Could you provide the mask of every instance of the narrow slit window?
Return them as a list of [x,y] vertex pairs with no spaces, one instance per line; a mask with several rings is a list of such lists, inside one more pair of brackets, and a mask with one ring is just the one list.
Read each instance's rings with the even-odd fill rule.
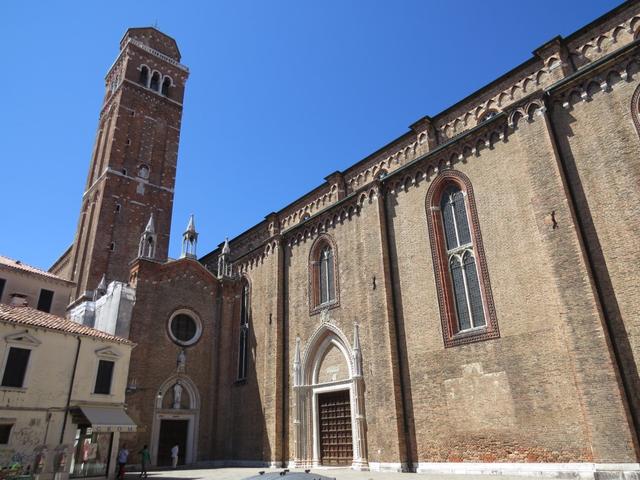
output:
[[149,70],[146,66],[142,66],[140,72],[139,83],[145,86],[148,86],[149,78]]
[[149,89],[150,87],[152,90],[159,91],[160,89],[160,75],[158,72],[154,72],[151,78],[150,85]]
[[238,361],[237,380],[245,380],[247,373],[247,345],[249,329],[249,286],[246,280],[242,284],[239,336]]

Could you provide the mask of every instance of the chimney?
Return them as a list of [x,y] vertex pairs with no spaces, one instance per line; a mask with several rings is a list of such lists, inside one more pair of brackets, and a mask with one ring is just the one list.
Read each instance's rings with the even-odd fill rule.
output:
[[17,293],[14,293],[10,294],[10,304],[12,306],[27,306],[28,304],[26,295]]

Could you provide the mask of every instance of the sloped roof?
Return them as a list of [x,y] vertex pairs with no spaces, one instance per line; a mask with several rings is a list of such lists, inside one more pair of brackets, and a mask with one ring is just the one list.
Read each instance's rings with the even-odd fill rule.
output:
[[12,269],[19,270],[25,272],[42,276],[50,279],[67,283],[73,283],[68,280],[54,274],[50,272],[25,264],[18,260],[15,260],[5,256],[0,255],[0,266],[4,266],[8,267]]
[[41,328],[76,335],[80,335],[111,342],[132,345],[134,344],[127,339],[109,334],[71,321],[62,317],[41,311],[25,306],[13,306],[4,304],[0,304],[0,322],[10,323],[16,325]]

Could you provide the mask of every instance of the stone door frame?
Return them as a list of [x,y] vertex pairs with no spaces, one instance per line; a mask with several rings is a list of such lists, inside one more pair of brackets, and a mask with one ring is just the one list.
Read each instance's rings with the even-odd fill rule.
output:
[[[178,375],[173,375],[166,380],[159,389],[155,401],[150,443],[150,453],[152,465],[157,466],[157,461],[161,420],[188,420],[188,425],[185,457],[185,464],[195,463],[197,459],[198,439],[200,407],[200,400],[197,388],[191,379],[182,373]],[[188,393],[189,397],[189,409],[162,409],[162,402],[165,395],[173,386],[178,380]]]
[[[318,398],[319,394],[335,391],[348,390],[350,399],[353,457],[351,468],[355,470],[369,470],[367,456],[366,433],[366,421],[364,413],[364,380],[362,374],[362,360],[359,341],[358,326],[354,327],[354,344],[352,349],[343,332],[335,324],[324,322],[309,339],[302,356],[300,348],[300,339],[296,339],[296,349],[293,369],[294,373],[294,459],[293,463],[295,467],[320,467],[320,443]],[[349,379],[318,384],[318,372],[325,353],[331,346],[336,346],[344,356],[349,372]]]

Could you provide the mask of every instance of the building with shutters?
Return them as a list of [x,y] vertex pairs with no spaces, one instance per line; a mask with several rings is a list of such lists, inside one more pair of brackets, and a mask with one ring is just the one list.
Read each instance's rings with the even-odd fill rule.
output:
[[186,226],[180,259],[167,258],[184,91],[189,74],[175,40],[154,28],[129,28],[105,80],[105,94],[74,242],[50,270],[74,284],[68,315],[79,323],[124,336],[139,346],[132,352],[125,401],[138,431],[120,435],[135,450],[148,443],[154,465],[168,465],[170,446],[180,445],[180,464],[320,467],[462,473],[531,473],[536,475],[635,478],[639,473],[640,385],[638,374],[640,303],[639,276],[632,260],[640,253],[636,236],[640,228],[640,3],[630,0],[565,38],[557,37],[536,48],[528,60],[440,113],[417,120],[403,135],[344,170],[332,173],[316,188],[200,258],[196,252],[198,236],[193,217]]
[[113,477],[120,433],[134,431],[136,427],[124,410],[125,392],[130,356],[133,345],[130,341],[73,322],[67,319],[26,306],[15,306],[0,304],[0,432],[0,463],[2,467],[19,465],[23,474],[32,473],[44,480],[93,477],[102,478]]

